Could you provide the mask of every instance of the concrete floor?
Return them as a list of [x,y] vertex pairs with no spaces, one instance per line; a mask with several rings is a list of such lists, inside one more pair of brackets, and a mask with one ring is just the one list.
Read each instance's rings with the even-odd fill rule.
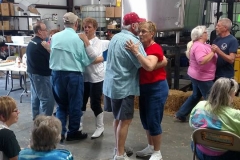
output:
[[[112,155],[114,146],[114,135],[113,131],[112,122],[113,118],[112,113],[105,112],[104,118],[105,128],[104,135],[98,139],[92,140],[90,139],[91,135],[94,131],[95,127],[95,121],[93,112],[89,108],[85,114],[83,123],[84,131],[88,133],[89,137],[83,141],[66,142],[62,145],[58,144],[58,148],[63,148],[71,151],[73,155],[75,160],[108,160],[112,159]],[[162,126],[163,130],[162,139],[161,151],[164,160],[188,160],[192,159],[192,153],[190,149],[190,138],[192,131],[188,124],[189,123],[185,123],[173,122],[173,118],[165,115],[163,119]],[[27,147],[29,143],[29,139],[32,125],[33,124],[31,116],[30,99],[30,95],[26,96],[23,96],[23,102],[20,104],[19,97],[22,91],[22,90],[13,92],[9,95],[14,98],[18,105],[20,112],[19,119],[18,123],[10,127],[15,133],[20,144],[21,148]],[[147,142],[145,132],[142,127],[139,117],[138,110],[135,110],[135,113],[133,121],[130,127],[126,143],[126,146],[132,147],[136,151],[140,150],[147,146]],[[5,78],[3,75],[0,79],[0,96],[6,95],[8,91],[5,91]],[[14,87],[18,87],[20,82],[14,79]],[[131,160],[140,160],[140,158],[136,158],[135,154],[131,156]],[[29,87],[29,81],[28,83],[28,89]],[[8,85],[8,89],[11,87]]]

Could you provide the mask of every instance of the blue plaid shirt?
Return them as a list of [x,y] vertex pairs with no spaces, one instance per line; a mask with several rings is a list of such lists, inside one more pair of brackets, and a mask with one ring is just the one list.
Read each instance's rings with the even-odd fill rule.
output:
[[[122,30],[122,31],[114,36],[111,40],[109,45],[107,59],[105,76],[103,86],[103,94],[111,98],[112,99],[122,99],[130,95],[139,95],[139,74],[138,70],[141,66],[134,54],[129,51],[125,48],[126,42],[127,41],[131,40],[135,43],[139,42],[139,38],[132,33],[126,30]],[[139,50],[142,55],[146,56],[146,54],[142,45],[140,45]]]

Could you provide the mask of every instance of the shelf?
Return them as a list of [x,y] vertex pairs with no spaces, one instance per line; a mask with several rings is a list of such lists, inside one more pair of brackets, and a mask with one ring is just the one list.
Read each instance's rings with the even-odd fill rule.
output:
[[40,8],[53,9],[68,9],[71,7],[65,6],[56,5],[52,5],[38,4],[34,4],[35,6],[35,8]]
[[[4,30],[4,32],[19,32],[17,31],[22,32],[33,32],[33,30]],[[1,33],[3,31],[1,30],[0,30]]]
[[5,18],[13,18],[11,17],[16,18],[41,18],[40,14],[39,16],[0,16],[0,17]]

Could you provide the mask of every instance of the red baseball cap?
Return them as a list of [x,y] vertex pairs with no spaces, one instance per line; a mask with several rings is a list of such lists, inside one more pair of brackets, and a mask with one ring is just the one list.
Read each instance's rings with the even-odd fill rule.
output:
[[123,17],[123,24],[125,25],[129,25],[133,23],[145,22],[147,20],[143,18],[139,18],[139,17],[135,12],[131,12],[127,14]]

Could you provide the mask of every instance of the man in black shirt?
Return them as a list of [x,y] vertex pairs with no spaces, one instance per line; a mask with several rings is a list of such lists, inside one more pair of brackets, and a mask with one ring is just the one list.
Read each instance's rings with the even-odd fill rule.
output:
[[31,100],[32,114],[33,120],[35,119],[37,115],[41,114],[45,114],[46,115],[51,116],[53,112],[54,104],[55,103],[52,91],[52,87],[50,81],[51,70],[49,67],[49,61],[50,55],[48,51],[41,45],[41,42],[47,38],[48,34],[48,32],[45,24],[41,22],[37,22],[33,27],[33,30],[35,34],[35,36],[29,43],[27,47],[26,53],[27,55],[27,69],[28,75],[30,79],[31,85]]

